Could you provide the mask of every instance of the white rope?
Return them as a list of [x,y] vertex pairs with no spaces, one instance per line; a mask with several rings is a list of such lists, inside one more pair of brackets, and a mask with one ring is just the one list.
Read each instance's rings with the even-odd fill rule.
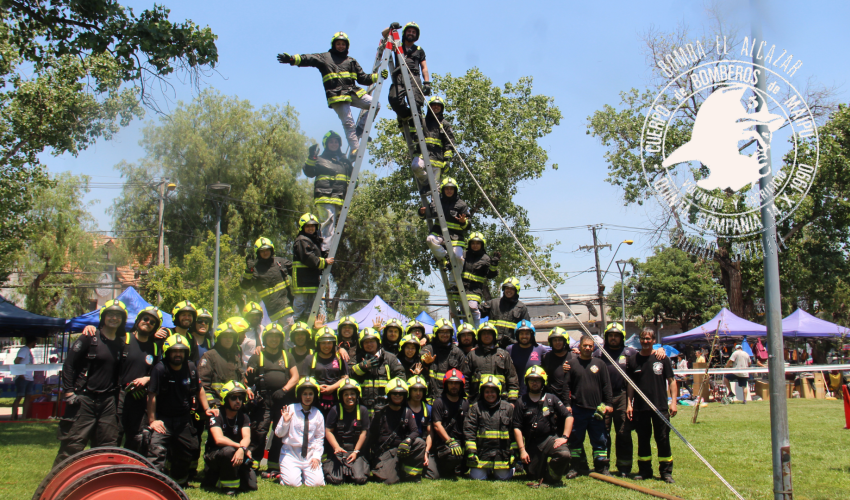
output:
[[[600,351],[619,372],[635,391],[659,417],[705,465],[739,500],[744,500],[743,496],[707,461],[652,403],[604,348],[604,346],[595,340],[583,322],[579,319],[579,324],[586,335],[592,339]],[[444,134],[449,141],[463,166],[494,213],[514,240],[521,251],[538,272],[540,276],[551,290],[574,317],[578,317],[549,280],[510,228],[508,224],[497,209],[472,172],[449,134]],[[406,66],[405,58],[403,52],[397,54]],[[416,80],[411,78],[411,80],[422,93],[421,88]],[[441,120],[437,120],[441,129],[445,132]]]

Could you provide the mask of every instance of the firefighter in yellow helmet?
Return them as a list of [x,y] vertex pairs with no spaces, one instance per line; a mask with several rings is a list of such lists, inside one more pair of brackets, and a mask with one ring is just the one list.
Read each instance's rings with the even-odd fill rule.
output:
[[262,337],[263,329],[262,322],[264,315],[262,307],[259,303],[251,301],[246,304],[242,310],[242,317],[248,324],[248,328],[240,334],[237,342],[241,349],[243,365],[246,365],[251,356],[260,352],[262,348]]
[[328,252],[339,216],[346,194],[353,167],[352,163],[341,150],[341,138],[335,131],[328,131],[322,139],[322,151],[319,155],[319,146],[315,144],[309,147],[307,159],[302,171],[309,178],[315,178],[314,185],[314,203],[317,207],[322,218],[321,229],[321,235],[323,240],[321,248],[322,252]]
[[503,349],[517,341],[515,333],[516,325],[522,320],[531,320],[526,305],[519,300],[521,286],[518,278],[511,276],[504,280],[501,286],[502,294],[501,298],[494,298],[479,305],[481,316],[486,316],[497,329],[497,337],[499,346]]
[[480,378],[479,386],[475,389],[481,396],[476,403],[471,405],[469,413],[464,422],[464,435],[467,454],[467,464],[470,469],[470,478],[478,480],[485,480],[491,475],[500,480],[509,480],[513,475],[512,460],[517,446],[511,433],[514,410],[514,405],[500,398],[500,394],[503,390],[502,385],[495,375],[486,375]]
[[[439,183],[446,165],[453,158],[455,141],[452,130],[448,122],[443,120],[443,113],[445,109],[445,100],[440,97],[431,97],[428,104],[428,111],[423,124],[423,133],[425,137],[427,152],[431,166],[431,171],[437,184]],[[426,169],[426,163],[417,140],[414,144],[414,153],[411,165],[411,170],[416,181],[421,195],[427,195],[430,191],[430,186]]]
[[337,391],[339,404],[330,409],[325,421],[327,446],[330,450],[328,460],[324,462],[323,467],[326,484],[342,484],[347,478],[352,482],[359,485],[365,484],[369,475],[369,465],[367,455],[367,437],[370,426],[370,419],[368,409],[360,404],[361,388],[357,382],[347,377]]
[[500,252],[496,252],[492,257],[486,253],[486,240],[483,234],[479,232],[472,232],[467,241],[467,247],[465,251],[462,278],[467,300],[473,317],[473,326],[477,328],[481,318],[480,303],[489,297],[488,280],[498,276],[497,267],[501,256]]
[[[464,257],[463,252],[466,245],[465,231],[469,228],[471,215],[468,206],[459,196],[458,182],[454,179],[447,176],[440,184],[440,193],[439,202],[441,203],[451,241],[444,242],[439,224],[432,225],[429,235],[426,239],[426,243],[437,261],[441,265],[447,265],[447,245],[449,245],[462,265]],[[419,207],[419,217],[433,219],[437,214],[433,200],[429,207]]]
[[294,322],[293,318],[291,280],[293,263],[283,257],[275,256],[275,247],[271,240],[261,236],[254,242],[253,251],[246,254],[246,270],[241,283],[242,289],[253,290],[265,305],[270,321],[290,325]]
[[[448,319],[440,318],[436,322],[433,328],[433,337],[431,343],[423,348],[422,358],[430,373],[430,381],[429,390],[432,400],[440,397],[443,391],[443,376],[452,368],[460,369],[464,376],[464,380],[468,380],[469,374],[469,368],[466,356],[460,348],[453,343],[454,327]],[[464,330],[472,326],[465,323],[460,328]]]
[[424,466],[426,445],[423,436],[419,433],[414,415],[406,403],[408,388],[406,382],[400,378],[393,378],[386,383],[387,407],[375,413],[371,423],[369,437],[372,460],[372,474],[379,480],[387,484],[394,484],[403,479],[417,483],[421,478]]
[[204,452],[205,470],[202,487],[212,488],[218,485],[229,495],[242,491],[253,491],[258,489],[256,474],[251,465],[253,455],[248,448],[251,443],[250,419],[244,410],[246,402],[247,390],[243,384],[237,381],[228,381],[221,389],[223,404],[219,416],[210,418],[209,431]]
[[[420,36],[420,27],[414,22],[409,22],[402,27],[399,23],[395,22],[382,31],[382,37],[386,39],[391,30],[401,30],[403,57],[411,75],[411,82],[416,108],[420,111],[424,103],[424,97],[431,94],[431,84],[424,50],[416,43]],[[411,107],[408,103],[401,70],[397,68],[393,74],[393,82],[389,90],[388,98],[390,106],[397,114],[399,123],[409,122],[412,114]]]
[[91,447],[116,446],[119,435],[116,404],[116,396],[119,386],[120,365],[125,353],[127,310],[123,302],[111,299],[101,308],[99,325],[94,336],[80,335],[70,349],[62,370],[62,385],[65,389],[65,412],[59,424],[58,435],[60,447],[54,463],[54,467],[69,457],[83,450],[91,440]]
[[473,402],[479,399],[478,386],[482,380],[491,375],[499,381],[502,391],[502,397],[511,402],[515,401],[519,394],[519,383],[513,362],[509,353],[496,344],[496,327],[488,320],[480,326],[477,332],[478,346],[467,354],[467,360],[471,376],[470,385],[470,401]]
[[[301,67],[315,67],[320,71],[326,95],[328,107],[334,109],[341,121],[347,137],[352,158],[359,147],[359,138],[365,123],[367,113],[362,113],[360,121],[356,127],[351,111],[351,105],[367,111],[373,99],[365,90],[358,88],[356,84],[369,85],[378,81],[378,73],[366,74],[355,59],[348,56],[350,40],[344,32],[337,32],[332,37],[330,51],[321,53],[291,55],[283,52],[276,57],[280,63]],[[380,74],[382,78],[388,78],[388,72],[385,68]]]
[[299,232],[293,244],[293,272],[294,313],[296,321],[307,322],[314,297],[317,292],[323,270],[334,263],[334,259],[321,250],[323,240],[319,232],[319,219],[311,213],[305,213],[299,220]]
[[371,414],[386,405],[386,387],[390,379],[404,376],[404,369],[396,356],[381,349],[380,336],[373,328],[364,328],[360,335],[360,348],[355,357],[350,361],[351,365],[350,376],[360,384],[363,391],[363,404],[368,408]]
[[[222,401],[220,394],[221,387],[226,383],[232,380],[242,381],[245,372],[239,347],[237,341],[239,337],[248,327],[248,323],[240,317],[230,317],[215,329],[215,344],[213,348],[205,353],[198,366],[199,375],[205,390],[208,403],[210,407],[217,407],[221,405]],[[248,394],[253,400],[253,392]]]
[[164,357],[163,362],[156,365],[151,373],[147,397],[147,413],[150,431],[150,442],[147,453],[148,460],[161,472],[166,468],[166,457],[170,462],[169,474],[181,488],[187,485],[192,461],[197,459],[200,451],[199,434],[194,424],[200,416],[209,417],[218,416],[218,410],[209,407],[204,389],[199,380],[198,372],[194,364],[186,358],[191,350],[186,338],[181,335],[173,334],[165,340],[163,345]]

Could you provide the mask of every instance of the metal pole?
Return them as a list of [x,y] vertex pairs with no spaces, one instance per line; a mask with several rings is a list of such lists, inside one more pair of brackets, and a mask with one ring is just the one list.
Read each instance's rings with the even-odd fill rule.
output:
[[626,320],[625,299],[625,295],[624,291],[625,289],[624,277],[625,263],[620,271],[621,279],[621,297],[623,329],[624,329],[624,335],[626,334],[625,329],[626,331]]
[[[791,500],[793,496],[791,470],[790,440],[788,424],[783,343],[777,244],[773,200],[769,199],[761,208],[762,225],[762,243],[764,251],[763,267],[765,279],[765,304],[767,323],[769,365],[770,413],[774,500]],[[766,73],[756,81],[758,100],[757,112],[767,108],[766,93]],[[753,42],[762,40],[761,28],[758,22],[758,13],[757,0],[751,0]],[[771,169],[771,152],[758,142],[758,155],[763,161],[763,168]],[[767,190],[773,175],[767,175],[759,180],[760,190]],[[763,137],[770,133],[768,127],[759,125],[756,129],[757,133]],[[755,53],[752,61],[756,64]]]
[[216,233],[215,260],[214,275],[214,293],[213,316],[213,325],[218,325],[218,308],[219,286],[219,266],[220,244],[220,236],[221,232],[220,228],[221,216],[221,201],[215,201],[217,214]]
[[592,226],[593,241],[595,258],[598,289],[598,296],[600,308],[601,322],[602,326],[600,331],[604,332],[607,326],[605,313],[604,298],[604,287],[602,283],[602,276],[599,259],[598,250],[599,249],[597,239],[596,226]]
[[159,186],[159,220],[158,243],[158,265],[164,265],[164,224],[163,220],[164,210],[164,202],[166,181],[162,180]]

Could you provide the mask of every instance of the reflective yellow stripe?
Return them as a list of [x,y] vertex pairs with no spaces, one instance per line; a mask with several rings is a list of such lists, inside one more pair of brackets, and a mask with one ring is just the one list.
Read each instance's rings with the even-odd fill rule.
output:
[[364,89],[359,89],[359,90],[355,92],[355,95],[360,98],[361,98],[366,94],[366,90]]
[[366,380],[360,384],[362,387],[385,388],[387,384],[387,381],[380,379],[373,380]]
[[650,456],[646,457],[638,456],[638,461],[651,461],[652,459],[652,457]]
[[502,320],[491,320],[489,321],[498,327],[502,327],[506,328],[515,329],[516,327],[516,323],[511,322]]
[[307,159],[305,163],[306,165],[311,166],[315,166],[316,164],[316,160],[312,159]]
[[342,205],[344,200],[340,198],[330,197],[321,197],[314,200],[314,204],[318,205],[323,204]]
[[450,229],[458,230],[462,230],[466,227],[456,223],[450,222],[446,222],[447,227]]
[[659,455],[658,460],[660,462],[672,462],[673,458],[672,456],[668,457],[660,457]]
[[488,430],[479,430],[477,434],[477,438],[488,439],[510,439],[510,433],[506,430],[502,431]]
[[342,72],[338,73],[330,73],[322,77],[323,83],[333,79],[356,78],[356,74],[348,72]]
[[510,390],[509,392],[508,390],[507,398],[510,399],[514,399],[518,398],[518,390]]
[[442,142],[440,139],[427,137],[425,139],[426,144],[429,144],[441,147],[443,146]]
[[298,54],[297,54],[293,56],[294,63],[296,66],[300,66],[302,59],[300,55]]
[[318,180],[332,180],[340,181],[349,182],[350,179],[348,175],[342,174],[337,174],[333,175],[320,175],[315,178]]
[[270,315],[270,319],[273,323],[274,322],[286,316],[294,313],[294,311],[292,307],[288,307],[286,308],[271,316]]
[[240,479],[237,479],[233,480],[219,480],[218,483],[218,487],[221,488],[239,488],[240,486]]
[[338,103],[345,102],[351,102],[352,98],[348,95],[343,95],[341,96],[337,96],[331,97],[327,99],[328,104],[331,105]]
[[411,476],[417,476],[421,474],[422,473],[422,469],[421,468],[413,467],[405,465],[403,468],[406,473]]
[[470,460],[467,461],[467,466],[475,468],[491,468],[496,470],[507,469],[509,468],[509,463],[506,461],[479,461],[477,462]]
[[288,276],[287,279],[278,284],[273,287],[262,290],[258,294],[261,299],[273,293],[283,290],[289,286],[291,282]]
[[469,272],[464,272],[462,276],[464,279],[468,279],[468,280],[477,282],[482,283],[486,282],[486,278],[481,276],[479,276]]

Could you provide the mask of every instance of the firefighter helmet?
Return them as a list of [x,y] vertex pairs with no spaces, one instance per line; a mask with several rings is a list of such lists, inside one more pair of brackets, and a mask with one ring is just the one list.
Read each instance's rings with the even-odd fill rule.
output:
[[199,308],[197,311],[197,315],[196,320],[200,320],[198,319],[203,318],[209,319],[210,324],[212,324],[213,317],[211,312],[208,310],[204,308]]
[[350,48],[350,42],[349,38],[347,34],[343,32],[336,32],[333,36],[331,42],[331,47],[333,50],[334,46],[336,40],[342,40],[346,42],[346,49]]
[[303,230],[306,225],[314,225],[318,226],[320,223],[318,219],[314,214],[310,213],[305,213],[300,217],[299,222],[299,230]]
[[246,317],[250,314],[258,314],[263,315],[263,310],[259,303],[253,302],[248,302],[243,308],[242,312],[244,317]]
[[475,341],[477,338],[477,333],[475,329],[471,324],[467,323],[462,323],[458,329],[457,334],[458,340],[462,334],[470,333]]
[[515,333],[516,331],[517,335],[520,330],[530,330],[533,336],[536,332],[536,331],[532,323],[528,320],[523,319],[516,324]]
[[624,336],[625,334],[625,330],[622,324],[615,322],[608,325],[605,330],[604,333],[606,337],[609,332],[617,332]]
[[437,104],[441,105],[442,109],[441,108],[441,113],[445,111],[446,109],[446,105],[445,100],[441,97],[437,96],[433,96],[435,97],[431,97],[428,101],[428,103],[429,109],[431,104]]
[[304,333],[306,340],[310,338],[312,333],[307,323],[303,322],[297,322],[292,325],[290,332],[290,339],[292,340],[297,333]]
[[396,318],[392,318],[385,323],[384,328],[385,333],[389,327],[393,327],[398,328],[399,332],[399,338],[403,335],[405,329],[400,320]]
[[552,329],[549,334],[547,339],[550,346],[551,346],[553,340],[559,338],[564,340],[565,346],[569,346],[570,339],[568,335],[566,330],[560,327],[555,327],[557,328]]
[[106,302],[102,308],[100,309],[99,316],[100,321],[102,322],[104,318],[104,314],[108,311],[115,311],[120,313],[123,317],[122,324],[127,323],[128,315],[126,305],[120,300],[115,299]]
[[416,34],[414,40],[412,41],[417,42],[420,36],[420,28],[417,23],[413,22],[407,22],[409,23],[405,24],[402,30],[402,36],[406,32],[408,28],[413,28],[416,30]]
[[260,250],[268,249],[272,251],[272,254],[274,254],[274,245],[270,239],[263,237],[259,237],[254,243],[254,248],[255,254],[259,254]]
[[400,349],[403,354],[404,345],[410,344],[415,345],[418,353],[420,346],[419,340],[415,336],[408,334],[401,338],[400,343]]
[[381,338],[377,331],[374,328],[368,327],[363,329],[360,333],[359,340],[359,347],[363,348],[364,341],[372,339],[376,341],[380,347],[381,343]]
[[250,328],[250,326],[242,317],[231,317],[216,327],[214,334],[216,342],[222,334],[231,334],[238,335],[244,332]]
[[359,330],[359,326],[357,321],[351,316],[345,316],[338,321],[337,331],[340,332],[342,327],[346,325],[350,325],[354,327],[355,336]]
[[357,390],[358,396],[362,397],[362,389],[360,384],[355,380],[350,378],[346,378],[337,390],[338,397],[341,399],[344,391],[349,390]]
[[456,368],[452,368],[446,372],[444,376],[442,382],[445,391],[446,385],[449,382],[460,382],[462,385],[466,383],[465,377],[461,371]]
[[148,315],[153,317],[155,321],[154,326],[154,331],[158,330],[162,324],[163,318],[161,311],[157,307],[153,306],[148,306],[143,309],[137,314],[136,319],[136,323],[143,314]]
[[191,349],[186,338],[179,334],[172,334],[164,341],[163,346],[163,353],[167,354],[169,350],[174,349],[190,351]]
[[262,341],[264,346],[267,343],[266,338],[271,335],[275,334],[280,335],[281,340],[281,344],[285,336],[284,330],[279,324],[275,323],[271,323],[263,329],[262,336]]
[[413,329],[420,329],[424,337],[426,332],[425,327],[422,323],[415,319],[413,319],[407,323],[405,330],[405,335],[409,335],[413,336]]
[[333,329],[327,326],[323,326],[316,331],[314,335],[314,341],[317,345],[323,341],[330,341],[335,344],[337,342],[337,338],[336,334]]
[[386,387],[385,394],[389,395],[393,393],[403,393],[406,397],[408,394],[408,387],[405,381],[401,378],[396,377],[388,381]]
[[486,240],[483,234],[479,232],[473,232],[473,234],[472,232],[468,238],[467,243],[467,244],[471,244],[473,241],[477,241],[481,242],[482,247],[482,251],[486,246]]
[[336,133],[337,132],[331,130],[326,133],[323,137],[322,141],[322,145],[323,149],[327,149],[327,144],[330,139],[335,138],[339,141],[341,147],[342,141],[340,135]]
[[184,312],[188,312],[192,314],[193,322],[197,319],[197,310],[193,304],[189,300],[185,300],[180,302],[173,308],[172,313],[173,320],[176,322],[178,318],[179,313]]
[[247,396],[247,390],[245,386],[241,383],[237,381],[229,381],[223,385],[219,392],[220,396],[222,400],[226,400],[230,395],[241,395],[243,399]]
[[489,375],[483,375],[481,381],[479,388],[479,393],[483,394],[485,388],[490,387],[496,388],[497,392],[501,393],[502,389],[502,384],[495,375],[487,374]]
[[312,388],[314,391],[314,397],[319,395],[320,388],[318,382],[312,377],[302,377],[298,382],[295,389],[296,397],[300,399],[301,395],[305,389]]
[[515,289],[517,296],[519,295],[521,290],[521,286],[518,278],[511,276],[504,280],[501,286],[502,290],[503,290],[507,287]]
[[476,333],[476,337],[480,339],[481,335],[484,331],[489,331],[493,333],[494,339],[498,336],[498,331],[494,323],[488,321],[480,325]]
[[440,187],[440,193],[443,193],[444,188],[447,187],[454,187],[456,191],[456,195],[458,190],[458,185],[457,181],[453,178],[449,177],[445,177],[441,182]]
[[543,380],[543,384],[545,385],[548,379],[548,375],[542,367],[538,365],[535,365],[528,368],[525,374],[524,378],[527,386],[528,382],[528,378],[539,378]]
[[417,375],[412,377],[407,380],[408,392],[416,388],[423,389],[427,395],[428,389],[427,382],[420,376]]
[[442,330],[449,330],[453,334],[455,330],[453,325],[448,319],[442,318],[437,320],[433,328],[433,331],[435,335]]

